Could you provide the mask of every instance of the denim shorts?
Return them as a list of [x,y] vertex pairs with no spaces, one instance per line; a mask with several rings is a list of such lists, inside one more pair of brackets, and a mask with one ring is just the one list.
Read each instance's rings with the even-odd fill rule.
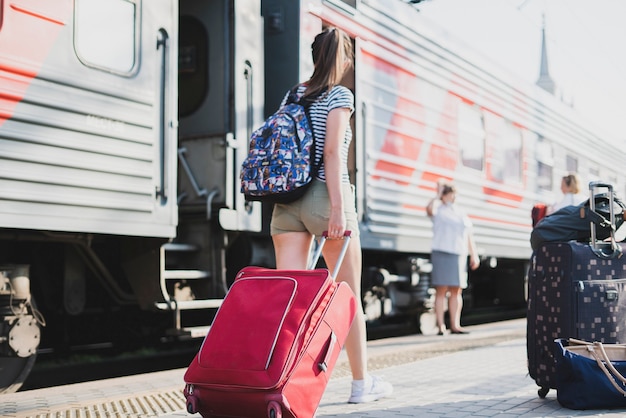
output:
[[[287,232],[302,232],[307,231],[314,235],[319,236],[328,229],[328,224],[330,213],[330,203],[326,183],[315,179],[303,197],[294,202],[287,204],[275,204],[270,225],[271,235],[275,235]],[[354,186],[348,183],[342,183],[342,190],[343,204],[346,221],[346,230],[350,230],[353,237],[358,236],[359,230],[355,202]]]

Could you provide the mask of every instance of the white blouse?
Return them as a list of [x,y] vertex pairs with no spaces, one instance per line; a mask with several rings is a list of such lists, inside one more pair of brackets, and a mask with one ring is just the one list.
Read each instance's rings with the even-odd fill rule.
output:
[[583,194],[582,194],[565,193],[562,200],[551,207],[552,212],[556,211],[564,207],[572,205],[577,205],[585,201],[589,197]]
[[446,204],[442,203],[438,207],[432,219],[433,225],[433,231],[432,250],[436,250],[463,256],[467,256],[468,252],[468,240],[471,229],[473,225],[468,216],[460,209],[451,203]]

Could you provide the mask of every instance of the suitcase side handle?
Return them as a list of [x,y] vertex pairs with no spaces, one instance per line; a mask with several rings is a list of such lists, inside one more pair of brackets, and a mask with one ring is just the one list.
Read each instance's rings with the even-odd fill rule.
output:
[[329,339],[329,342],[327,348],[326,353],[322,361],[323,362],[318,363],[318,368],[319,366],[320,371],[325,372],[327,371],[329,362],[330,362],[331,356],[334,350],[334,348],[337,343],[337,338],[335,333],[331,332]]
[[[343,245],[340,253],[334,270],[332,274],[333,279],[336,279],[339,269],[342,263],[346,253],[351,236],[351,230],[346,230],[342,239],[343,241]],[[309,265],[306,269],[314,269],[321,255],[322,250],[325,243],[328,238],[328,231],[324,231],[315,252]]]

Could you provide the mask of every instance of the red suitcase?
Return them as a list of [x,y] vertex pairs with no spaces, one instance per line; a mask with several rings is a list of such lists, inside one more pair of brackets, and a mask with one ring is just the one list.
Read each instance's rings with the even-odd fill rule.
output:
[[[223,302],[199,351],[184,375],[188,413],[199,413],[204,417],[313,417],[320,401],[356,313],[356,297],[347,284],[336,282],[327,269],[303,270],[278,270],[255,267],[246,267],[240,271]],[[343,258],[349,238],[348,232],[339,261]],[[323,237],[312,265],[316,262],[324,242]]]

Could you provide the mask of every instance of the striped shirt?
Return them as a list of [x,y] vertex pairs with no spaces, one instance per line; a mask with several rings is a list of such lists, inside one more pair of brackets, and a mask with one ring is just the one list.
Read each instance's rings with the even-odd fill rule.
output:
[[[316,176],[320,181],[325,181],[325,171],[323,161],[323,153],[326,136],[326,120],[330,111],[337,108],[346,108],[350,110],[350,115],[354,110],[354,97],[351,91],[347,88],[343,86],[335,86],[328,93],[318,97],[314,103],[309,107],[309,115],[312,121],[313,128],[315,139],[315,162],[322,161]],[[348,156],[350,143],[352,139],[352,133],[350,124],[348,124],[345,134],[341,150],[342,172],[342,183],[349,183],[348,166]],[[301,97],[304,93],[306,86],[302,84],[297,88],[297,98]],[[287,92],[281,103],[282,107],[285,103],[289,92]]]

